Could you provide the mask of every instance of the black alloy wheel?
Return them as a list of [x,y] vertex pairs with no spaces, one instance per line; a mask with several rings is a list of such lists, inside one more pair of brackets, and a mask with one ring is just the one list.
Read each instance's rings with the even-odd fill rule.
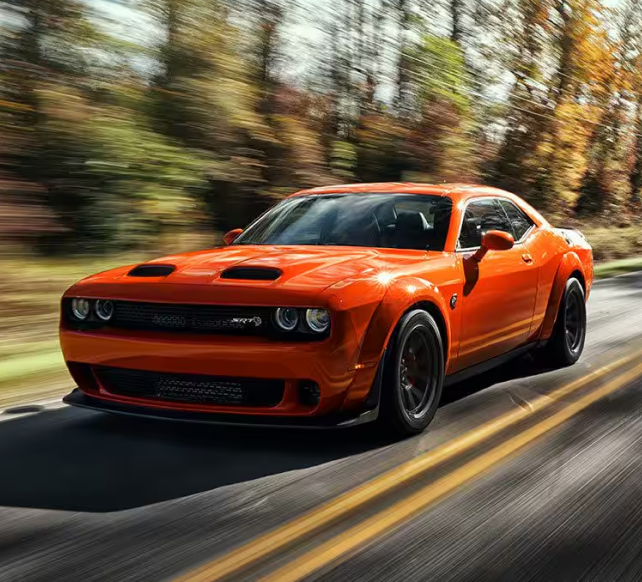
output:
[[380,416],[380,422],[397,436],[404,436],[420,433],[426,428],[434,416],[438,407],[444,383],[444,359],[442,338],[434,318],[424,310],[415,310],[406,314],[399,323],[391,339],[384,364],[384,370]]
[[577,362],[583,351],[585,343],[587,324],[585,297],[584,289],[578,279],[573,277],[568,280],[559,306],[558,313],[553,332],[543,352],[544,362],[555,367],[561,367],[573,365]]
[[420,418],[430,406],[435,396],[435,386],[431,381],[438,373],[438,365],[432,352],[431,337],[425,328],[420,326],[413,329],[407,337],[402,352],[399,368],[402,400],[406,413],[413,418]]
[[568,296],[565,307],[565,333],[568,349],[573,352],[577,351],[585,333],[585,319],[583,311],[583,296],[575,292],[571,292]]

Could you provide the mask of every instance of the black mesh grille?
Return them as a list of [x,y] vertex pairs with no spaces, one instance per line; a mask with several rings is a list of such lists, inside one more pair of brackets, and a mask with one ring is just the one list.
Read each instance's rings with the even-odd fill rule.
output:
[[169,374],[109,367],[94,367],[94,371],[104,389],[115,395],[200,404],[240,406],[273,407],[280,403],[283,397],[285,385],[284,381],[276,380],[264,380],[185,374]]
[[114,315],[108,326],[121,328],[176,331],[232,333],[250,335],[264,335],[268,333],[271,313],[268,308],[212,306],[206,305],[192,305],[162,304],[120,301],[116,301]]

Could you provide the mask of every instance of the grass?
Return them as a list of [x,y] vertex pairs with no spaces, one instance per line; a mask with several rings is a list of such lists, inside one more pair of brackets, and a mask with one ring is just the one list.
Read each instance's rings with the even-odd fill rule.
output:
[[638,271],[642,271],[642,256],[616,261],[611,261],[594,265],[594,274],[596,279],[602,279],[630,272]]
[[64,363],[60,350],[54,351],[47,351],[40,353],[35,353],[24,356],[15,356],[6,360],[0,370],[0,386],[4,382],[16,380],[26,376],[43,374],[53,370],[63,369]]
[[63,361],[58,344],[59,298],[70,285],[88,275],[120,265],[134,262],[142,257],[122,256],[108,258],[76,260],[45,260],[28,257],[13,258],[1,257],[0,264],[3,274],[0,285],[0,410],[20,402],[58,397],[71,386],[71,381]]

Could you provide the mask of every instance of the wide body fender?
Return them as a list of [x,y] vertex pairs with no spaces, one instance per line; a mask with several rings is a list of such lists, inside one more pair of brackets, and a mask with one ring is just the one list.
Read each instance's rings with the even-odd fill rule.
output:
[[[415,306],[426,309],[435,317],[442,333],[446,363],[450,362],[450,356],[457,353],[458,341],[453,341],[453,338],[458,338],[460,321],[458,309],[455,319],[450,316],[453,311],[449,306],[449,301],[456,288],[461,295],[461,279],[455,278],[443,282],[446,289],[417,277],[404,277],[391,283],[374,313],[364,337],[360,352],[359,365],[355,379],[346,396],[343,408],[349,410],[362,405],[368,396],[376,376],[378,368],[395,328],[403,316]],[[454,324],[457,329],[452,329]]]
[[549,339],[552,334],[555,324],[561,301],[565,288],[567,282],[573,273],[579,273],[587,298],[592,282],[592,274],[588,272],[588,278],[582,261],[576,252],[570,251],[563,256],[555,275],[538,339],[542,341]]

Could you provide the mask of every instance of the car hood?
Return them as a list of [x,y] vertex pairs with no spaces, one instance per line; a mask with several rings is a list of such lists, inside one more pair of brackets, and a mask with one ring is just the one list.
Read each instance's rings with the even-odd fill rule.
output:
[[[222,286],[278,287],[294,290],[322,290],[345,279],[357,277],[361,274],[371,277],[373,271],[380,269],[400,268],[425,260],[425,254],[412,251],[343,247],[239,245],[162,257],[142,264],[143,266],[166,265],[174,268],[167,276],[151,276],[137,277],[130,274],[135,265],[109,271],[85,279],[83,283],[126,283],[145,285],[162,283]],[[231,267],[252,269],[253,274],[273,270],[275,278],[271,280],[246,278],[248,271],[239,273],[240,278],[228,278]]]

